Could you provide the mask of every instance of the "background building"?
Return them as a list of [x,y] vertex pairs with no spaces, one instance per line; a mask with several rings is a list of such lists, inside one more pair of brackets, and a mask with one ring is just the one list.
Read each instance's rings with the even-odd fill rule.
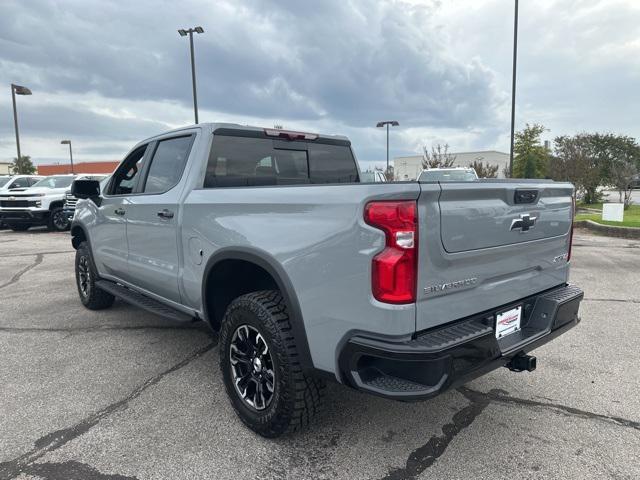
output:
[[[509,165],[509,154],[493,150],[488,151],[452,152],[450,153],[456,157],[454,166],[467,167],[475,161],[480,161],[486,164],[498,165],[498,178],[505,178],[504,169]],[[394,168],[394,172],[396,180],[415,180],[419,175],[422,170],[422,165],[423,155],[395,157],[393,160]]]
[[[74,173],[79,174],[111,174],[119,164],[119,161],[103,161],[99,162],[86,162],[74,163]],[[67,163],[63,164],[37,165],[37,170],[39,175],[67,174],[71,173],[71,168],[70,164]]]
[[0,161],[0,175],[4,175],[12,173],[11,172],[11,167],[12,163],[10,162],[6,162]]

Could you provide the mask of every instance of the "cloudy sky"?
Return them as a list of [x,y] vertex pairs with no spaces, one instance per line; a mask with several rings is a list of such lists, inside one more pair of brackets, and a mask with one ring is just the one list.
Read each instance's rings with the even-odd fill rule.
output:
[[[200,121],[225,121],[349,135],[362,166],[385,159],[384,131],[373,127],[378,120],[393,119],[402,124],[391,135],[391,156],[412,154],[435,142],[448,142],[453,151],[497,149],[508,152],[513,14],[513,0],[400,1],[364,0],[214,0],[161,1],[157,0],[0,0],[0,84],[7,87],[0,99],[0,161],[16,156],[9,83],[28,85],[34,96],[18,98],[22,151],[38,163],[67,162],[67,151],[59,140],[71,137],[76,160],[119,160],[134,143],[146,137],[193,121],[188,42],[177,34],[177,28],[201,25],[206,33],[195,36]],[[584,131],[610,131],[640,137],[640,0],[521,0],[516,125],[538,122],[548,127],[547,138]]]

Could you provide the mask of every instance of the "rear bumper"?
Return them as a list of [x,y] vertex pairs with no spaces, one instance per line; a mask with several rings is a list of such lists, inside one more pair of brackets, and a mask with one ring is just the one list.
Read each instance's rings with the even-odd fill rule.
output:
[[[380,396],[401,400],[421,400],[435,396],[449,388],[456,387],[506,364],[514,357],[531,351],[564,333],[579,323],[578,309],[584,293],[575,286],[566,285],[434,329],[418,333],[412,340],[400,342],[391,339],[371,338],[359,335],[351,337],[346,343],[339,356],[339,364],[342,376],[352,387]],[[501,339],[495,338],[495,314],[517,305],[523,305],[521,330]]]
[[28,224],[33,225],[46,224],[50,214],[50,210],[20,209],[3,209],[0,213],[0,222],[10,225],[17,224]]

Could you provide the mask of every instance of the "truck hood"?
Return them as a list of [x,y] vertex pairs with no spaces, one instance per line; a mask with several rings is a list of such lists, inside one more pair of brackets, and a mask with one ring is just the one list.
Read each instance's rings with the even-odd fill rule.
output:
[[12,196],[17,198],[26,197],[43,194],[47,196],[52,195],[64,195],[68,188],[67,186],[62,188],[38,188],[16,189],[8,191],[4,191],[0,192],[1,197],[5,197]]

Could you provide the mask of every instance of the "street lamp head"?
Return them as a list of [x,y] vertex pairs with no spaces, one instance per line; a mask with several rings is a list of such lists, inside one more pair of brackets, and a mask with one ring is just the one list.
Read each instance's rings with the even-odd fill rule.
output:
[[32,94],[31,90],[26,87],[13,84],[12,83],[12,87],[15,93],[15,94],[20,95],[32,95]]
[[187,29],[179,29],[178,32],[182,37],[186,36],[190,33],[194,32],[199,34],[204,33],[204,29],[200,26],[195,27]]
[[59,143],[63,144],[67,144],[70,145],[71,143],[71,141],[69,140],[63,140]]
[[381,121],[376,124],[376,127],[379,128],[383,127],[387,125],[394,126],[399,126],[399,122],[395,121]]

